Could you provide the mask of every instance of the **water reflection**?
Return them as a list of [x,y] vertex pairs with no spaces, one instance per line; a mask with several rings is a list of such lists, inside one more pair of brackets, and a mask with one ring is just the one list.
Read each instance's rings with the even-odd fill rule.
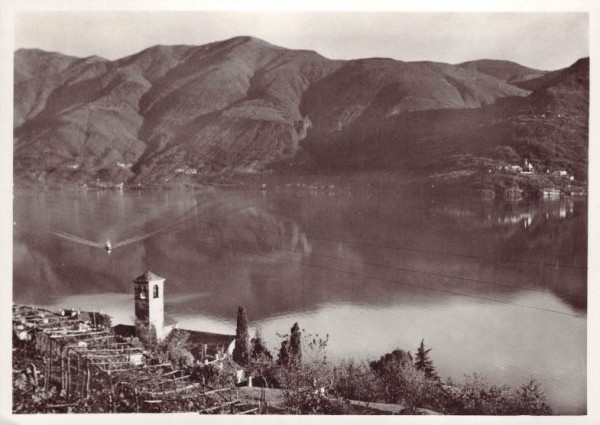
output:
[[471,203],[455,205],[451,204],[437,205],[431,207],[432,214],[455,218],[477,223],[480,225],[519,225],[524,228],[531,226],[534,220],[555,219],[561,219],[565,220],[576,216],[575,208],[577,203],[580,207],[585,206],[582,201],[578,202],[570,198],[565,198],[560,200],[533,202],[511,203],[497,203],[493,202]]
[[[152,269],[167,276],[173,291],[195,291],[200,287],[230,294],[221,301],[229,304],[235,300],[255,301],[259,317],[287,312],[289,308],[304,310],[322,302],[389,303],[391,294],[401,293],[404,302],[425,291],[429,301],[448,297],[442,290],[503,299],[522,291],[555,293],[579,313],[586,311],[586,235],[585,206],[570,202],[499,206],[487,204],[452,206],[429,205],[425,210],[415,205],[373,207],[372,203],[359,204],[353,200],[324,203],[283,196],[273,199],[230,193],[189,195],[181,192],[144,193],[142,203],[137,193],[92,192],[97,203],[90,203],[90,196],[64,192],[48,199],[44,191],[39,197],[31,194],[18,194],[15,205],[19,223],[15,227],[15,294],[46,295],[40,288],[50,287],[57,293],[116,291],[128,292],[127,280],[134,270]],[[152,236],[126,247],[118,255],[106,257],[87,247],[57,238],[48,232],[54,228],[78,234],[91,240],[123,240],[144,232]],[[217,312],[223,306],[216,302],[207,306]],[[265,298],[275,298],[265,306],[259,306]]]
[[[366,197],[346,196],[317,197],[280,193],[193,192],[61,191],[52,192],[21,191],[15,193],[14,296],[16,302],[68,304],[108,305],[103,309],[123,320],[132,320],[129,300],[132,278],[149,269],[166,278],[167,311],[183,323],[233,330],[237,305],[245,305],[252,322],[263,327],[267,339],[272,330],[285,333],[295,320],[314,332],[332,334],[331,356],[378,356],[396,347],[413,349],[423,337],[435,348],[441,373],[457,378],[475,370],[489,374],[503,382],[519,383],[538,371],[544,384],[552,385],[553,400],[565,413],[585,410],[585,366],[579,361],[572,366],[568,375],[559,373],[559,364],[572,355],[585,356],[587,233],[587,207],[584,202],[568,201],[513,204],[493,203],[422,203],[379,192]],[[53,236],[49,231],[60,230],[91,240],[123,240],[162,229],[167,229],[109,254]],[[525,353],[520,347],[526,341],[531,350]],[[529,326],[515,325],[516,318]],[[360,340],[360,350],[352,341]]]

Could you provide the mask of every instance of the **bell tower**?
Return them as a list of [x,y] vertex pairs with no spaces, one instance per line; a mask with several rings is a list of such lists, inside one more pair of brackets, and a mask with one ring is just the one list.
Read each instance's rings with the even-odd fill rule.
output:
[[156,335],[159,340],[162,336],[164,331],[164,283],[165,279],[149,271],[134,279],[135,318],[147,326],[154,325],[156,331]]

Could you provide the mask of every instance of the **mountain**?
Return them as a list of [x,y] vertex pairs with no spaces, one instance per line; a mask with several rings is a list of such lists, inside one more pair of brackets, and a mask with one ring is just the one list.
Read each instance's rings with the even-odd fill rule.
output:
[[493,76],[511,84],[521,87],[521,84],[530,80],[539,78],[547,74],[547,72],[526,67],[514,62],[497,60],[477,60],[458,64],[463,68],[475,70],[487,75]]
[[[455,65],[432,62],[406,62],[380,58],[345,61],[328,59],[312,51],[285,49],[251,37],[238,37],[201,46],[156,46],[113,62],[99,57],[77,58],[56,53],[22,49],[15,52],[14,142],[14,172],[16,181],[69,182],[124,182],[133,184],[229,181],[266,173],[274,168],[303,166],[311,162],[311,169],[333,171],[355,167],[407,169],[416,166],[425,167],[449,152],[462,149],[456,138],[488,125],[491,114],[508,120],[506,110],[496,105],[514,102],[523,108],[549,102],[567,109],[587,96],[578,79],[568,91],[565,74],[551,74],[503,61],[478,61]],[[573,162],[579,164],[582,151]],[[425,153],[433,149],[431,158]]]
[[581,179],[586,179],[587,173],[589,70],[589,59],[583,59],[566,69],[554,74],[536,90],[525,96],[497,97],[495,102],[481,102],[481,107],[462,107],[458,104],[448,107],[415,108],[396,114],[388,112],[394,108],[386,109],[390,102],[394,103],[401,97],[389,86],[370,102],[368,110],[364,111],[348,125],[335,131],[311,131],[305,142],[307,148],[316,159],[343,168],[354,168],[361,163],[368,167],[374,166],[411,169],[415,170],[454,156],[468,154],[492,158],[496,156],[498,148],[509,147],[514,153],[511,159],[520,163],[527,159],[539,168],[566,169]]
[[328,60],[313,52],[286,50],[249,37],[242,37],[203,46],[157,46],[118,61],[82,60],[61,56],[39,60],[38,52],[18,51],[15,56],[17,80],[15,91],[15,173],[29,177],[71,180],[151,181],[171,176],[177,168],[194,169],[207,175],[231,168],[249,169],[292,152],[304,130],[298,106],[303,92],[311,85],[338,67],[338,62]]
[[[580,191],[586,188],[588,176],[589,124],[589,58],[584,58],[565,69],[546,74],[536,82],[538,88],[525,98],[502,99],[491,107],[482,109],[473,114],[471,125],[466,125],[454,135],[447,133],[439,142],[459,147],[454,155],[449,155],[431,164],[431,170],[446,170],[440,174],[443,181],[451,172],[463,172],[464,176],[449,184],[454,186],[461,185],[469,191],[475,189],[500,194],[508,189],[524,190],[527,195],[538,194],[541,187],[554,187],[568,192],[572,190]],[[509,165],[524,165],[525,160],[530,161],[536,171],[534,175],[494,172],[499,168]],[[438,180],[441,190],[446,184]],[[562,171],[565,175],[555,176]]]

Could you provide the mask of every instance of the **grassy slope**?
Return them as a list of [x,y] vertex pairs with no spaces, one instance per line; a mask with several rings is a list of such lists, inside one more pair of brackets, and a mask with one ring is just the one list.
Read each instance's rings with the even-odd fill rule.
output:
[[[202,46],[157,46],[118,61],[108,61],[98,58],[77,59],[39,51],[20,51],[16,52],[15,121],[15,176],[32,180],[74,182],[102,180],[153,183],[175,180],[203,181],[206,177],[260,174],[271,162],[294,158],[299,153],[298,144],[308,134],[314,136],[304,144],[320,165],[324,162],[318,152],[331,146],[339,129],[343,133],[362,127],[373,129],[416,111],[477,108],[508,96],[525,96],[527,92],[494,76],[464,67],[432,62],[408,63],[385,59],[335,61],[324,58],[314,52],[287,50],[247,36]],[[198,177],[182,177],[174,171],[180,167],[196,168]],[[361,146],[352,161],[359,161],[367,154]],[[348,157],[347,152],[341,150],[332,156]],[[117,164],[133,164],[129,169]]]

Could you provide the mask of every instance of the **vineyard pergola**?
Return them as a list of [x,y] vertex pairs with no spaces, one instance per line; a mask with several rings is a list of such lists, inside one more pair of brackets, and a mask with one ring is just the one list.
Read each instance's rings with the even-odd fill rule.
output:
[[193,411],[203,413],[256,413],[260,409],[241,406],[235,387],[213,388],[190,379],[191,377],[154,354],[123,340],[112,332],[111,328],[80,321],[75,315],[58,314],[44,309],[13,305],[13,332],[16,338],[24,343],[26,349],[39,363],[40,384],[46,392],[53,386],[59,387],[69,401],[88,397],[103,405],[101,410],[112,412],[170,412]]

